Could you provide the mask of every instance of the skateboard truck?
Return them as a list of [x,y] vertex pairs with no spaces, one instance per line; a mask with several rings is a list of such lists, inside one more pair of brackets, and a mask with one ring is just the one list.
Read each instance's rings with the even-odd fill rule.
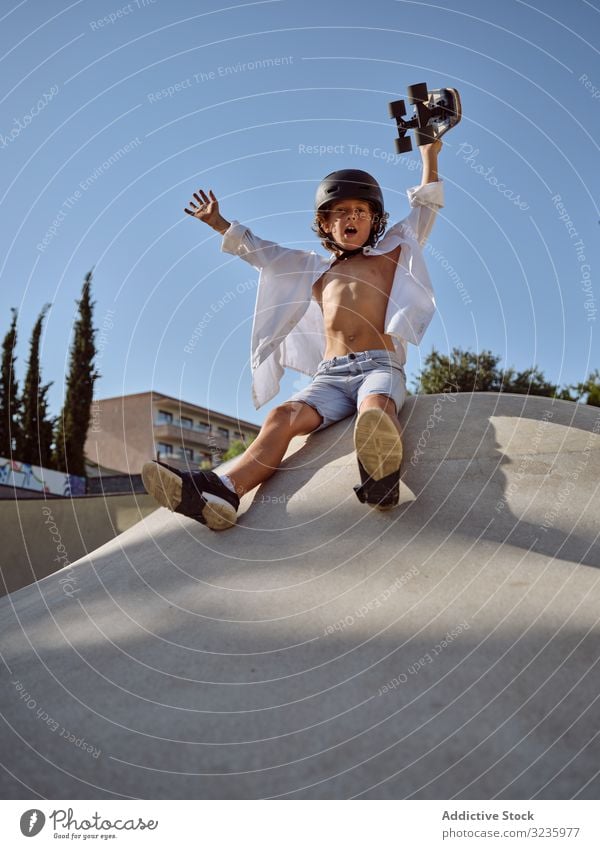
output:
[[453,88],[445,88],[428,91],[426,82],[407,86],[408,103],[416,108],[412,119],[405,120],[406,110],[404,99],[388,103],[389,116],[397,122],[398,138],[394,140],[398,155],[412,151],[412,141],[406,134],[409,130],[413,130],[417,145],[429,144],[438,139],[459,122],[462,116],[460,97],[458,91]]

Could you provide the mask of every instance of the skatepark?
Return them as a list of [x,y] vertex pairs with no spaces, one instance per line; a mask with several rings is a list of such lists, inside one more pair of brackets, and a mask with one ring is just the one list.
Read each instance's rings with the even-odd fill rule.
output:
[[161,507],[75,563],[1,599],[3,752],[3,798],[344,799],[598,799],[600,746],[597,729],[598,674],[600,417],[597,408],[539,397],[492,393],[410,396],[401,412],[404,445],[399,508],[383,513],[360,504],[351,488],[358,482],[350,418],[314,435],[294,439],[280,471],[243,500],[237,526],[220,534]]

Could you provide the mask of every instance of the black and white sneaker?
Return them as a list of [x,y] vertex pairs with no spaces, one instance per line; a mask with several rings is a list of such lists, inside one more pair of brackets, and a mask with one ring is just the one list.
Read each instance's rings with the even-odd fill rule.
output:
[[192,518],[214,530],[223,530],[233,526],[236,522],[239,497],[224,484],[216,473],[200,471],[185,472],[158,461],[145,463],[142,469],[142,481],[147,492],[160,504],[170,510]]
[[394,422],[384,410],[371,408],[359,414],[356,421],[354,433],[354,441],[361,480],[361,484],[353,488],[360,501],[374,506],[380,510],[389,510],[399,503],[399,490],[400,468],[403,452],[402,441]]

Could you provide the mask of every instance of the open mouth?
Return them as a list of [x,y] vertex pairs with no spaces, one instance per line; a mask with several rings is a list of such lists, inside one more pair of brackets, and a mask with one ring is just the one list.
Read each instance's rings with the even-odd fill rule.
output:
[[357,234],[357,230],[354,226],[349,226],[345,228],[344,233],[345,236],[353,236]]

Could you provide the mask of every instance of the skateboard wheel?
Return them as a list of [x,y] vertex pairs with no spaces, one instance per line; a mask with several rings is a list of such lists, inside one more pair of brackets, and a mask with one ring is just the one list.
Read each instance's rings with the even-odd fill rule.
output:
[[396,152],[399,154],[410,152],[412,149],[412,143],[410,137],[405,137],[403,138],[395,138],[395,144]]
[[419,83],[407,87],[408,100],[410,105],[415,105],[419,103],[423,103],[427,101],[429,96],[426,83]]
[[404,100],[397,100],[399,101],[389,102],[388,107],[389,117],[393,119],[397,119],[403,117],[406,113],[406,109],[405,105]]

